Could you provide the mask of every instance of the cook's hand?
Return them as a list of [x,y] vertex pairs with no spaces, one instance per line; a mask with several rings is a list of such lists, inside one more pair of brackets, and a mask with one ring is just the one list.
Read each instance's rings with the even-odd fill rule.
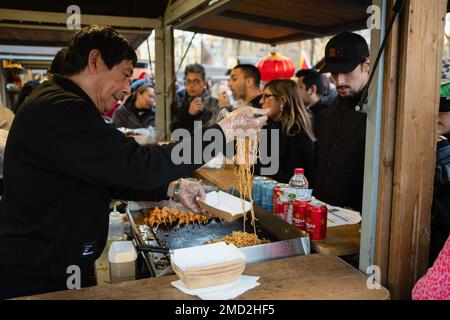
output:
[[246,137],[255,135],[267,122],[267,118],[266,114],[268,113],[269,109],[258,109],[250,107],[242,107],[232,112],[225,118],[218,122],[224,132],[227,142],[231,141],[236,137]]
[[218,95],[218,104],[220,108],[222,108],[229,107],[231,104],[226,92],[225,90]]
[[140,129],[134,129],[133,132],[133,137],[139,145],[147,145],[151,143],[152,138],[148,129],[142,128],[138,128]]
[[181,179],[180,190],[180,202],[189,209],[197,213],[202,213],[202,211],[198,204],[197,199],[201,200],[205,200],[205,192],[203,187],[201,183],[196,181],[192,181]]
[[202,99],[201,97],[197,97],[191,101],[188,112],[191,116],[195,116],[199,114],[202,110],[203,112],[203,106]]

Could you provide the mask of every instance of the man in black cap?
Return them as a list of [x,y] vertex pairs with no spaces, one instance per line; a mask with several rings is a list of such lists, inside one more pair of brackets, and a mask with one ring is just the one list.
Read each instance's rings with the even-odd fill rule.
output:
[[343,32],[332,38],[328,43],[325,50],[325,65],[320,72],[330,72],[337,88],[338,96],[329,107],[324,117],[322,130],[317,133],[318,141],[318,148],[316,174],[314,182],[314,193],[317,198],[330,204],[350,208],[361,211],[362,207],[362,201],[364,170],[366,121],[366,114],[354,110],[355,106],[359,103],[363,90],[368,82],[370,70],[369,49],[365,39],[359,35],[348,32]]

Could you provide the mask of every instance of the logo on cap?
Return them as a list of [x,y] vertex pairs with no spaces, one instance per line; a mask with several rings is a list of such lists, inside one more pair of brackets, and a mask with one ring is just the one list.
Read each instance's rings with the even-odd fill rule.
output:
[[329,52],[329,56],[330,58],[343,57],[344,55],[344,48],[340,47],[341,48],[330,48]]

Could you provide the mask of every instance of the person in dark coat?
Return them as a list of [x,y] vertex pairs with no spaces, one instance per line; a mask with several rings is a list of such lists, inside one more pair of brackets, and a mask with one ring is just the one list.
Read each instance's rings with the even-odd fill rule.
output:
[[[295,168],[304,168],[307,179],[311,181],[313,173],[315,154],[315,148],[314,144],[315,138],[311,122],[309,116],[303,103],[300,98],[296,83],[288,79],[277,79],[270,82],[266,85],[260,102],[263,109],[270,109],[268,114],[269,120],[266,126],[268,141],[266,150],[271,150],[274,143],[278,143],[279,148],[277,154],[270,154],[272,161],[276,160],[280,163],[277,172],[271,175],[265,175],[277,181],[284,183],[288,183],[293,174]],[[271,132],[277,130],[280,137],[278,141],[271,140]],[[256,174],[260,173],[260,168],[267,167],[265,166],[256,166]],[[266,142],[260,140],[260,144]],[[260,153],[262,149],[260,145]]]
[[322,75],[317,71],[313,69],[306,70],[300,70],[296,73],[298,88],[299,88],[301,97],[308,111],[312,114],[313,118],[313,124],[315,135],[320,129],[321,124],[324,115],[329,105],[323,102],[322,98],[323,90],[323,84]]
[[355,106],[359,103],[364,88],[368,82],[370,70],[369,49],[364,38],[356,34],[348,32],[344,32],[332,38],[326,46],[325,59],[325,64],[321,72],[331,72],[339,95],[325,112],[321,128],[317,133],[317,159],[313,194],[318,199],[332,205],[351,208],[358,211],[362,209],[364,170],[366,123],[366,114],[355,110]]
[[[169,197],[179,198],[189,209],[199,212],[196,197],[204,198],[204,192],[199,183],[185,180],[171,182],[181,177],[189,175],[204,163],[205,159],[195,163],[195,154],[182,164],[175,164],[179,157],[171,152],[180,145],[193,150],[195,139],[187,138],[178,144],[144,147],[103,121],[102,114],[117,101],[130,91],[130,80],[137,57],[131,45],[125,38],[110,27],[91,25],[80,30],[71,41],[66,56],[65,77],[56,75],[52,81],[46,81],[27,98],[12,125],[6,146],[4,164],[4,191],[0,206],[0,297],[5,298],[89,286],[94,283],[93,265],[104,249],[107,237],[110,199],[139,200],[160,200]],[[231,140],[233,129],[261,128],[266,118],[254,118],[258,111],[245,110],[203,131],[213,134],[222,146],[220,139]],[[212,143],[202,141],[200,147],[202,151]]]
[[125,103],[115,110],[112,119],[113,124],[117,128],[128,128],[133,129],[153,127],[155,126],[155,114],[156,110],[155,103],[155,97],[154,88],[147,84],[143,84],[136,89],[127,100]]
[[450,234],[450,146],[449,142],[450,134],[450,100],[446,97],[442,97],[440,103],[438,129],[437,149],[432,207],[431,216],[430,252],[429,257],[429,265],[432,265],[445,243]]

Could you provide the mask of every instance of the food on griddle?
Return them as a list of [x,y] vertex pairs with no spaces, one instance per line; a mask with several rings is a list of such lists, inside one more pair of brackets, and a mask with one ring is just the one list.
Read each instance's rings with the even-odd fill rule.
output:
[[158,227],[162,224],[169,226],[176,223],[179,227],[185,225],[192,223],[204,224],[208,223],[209,219],[208,217],[193,213],[194,212],[187,212],[174,208],[163,207],[162,209],[156,207],[150,212],[144,212],[146,216],[144,220],[146,223],[152,227],[154,226]]
[[238,248],[252,246],[266,243],[270,243],[270,241],[265,239],[259,239],[256,233],[250,233],[238,231],[233,231],[231,235],[228,235],[218,239],[208,242],[209,243],[215,243],[224,241],[228,244],[232,243],[233,244]]

